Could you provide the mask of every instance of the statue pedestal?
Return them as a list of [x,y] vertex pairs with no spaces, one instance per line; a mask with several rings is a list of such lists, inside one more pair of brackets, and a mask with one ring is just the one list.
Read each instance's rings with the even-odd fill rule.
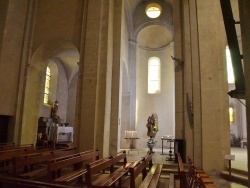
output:
[[156,141],[148,143],[147,142],[148,149],[149,147],[149,152],[152,153],[154,153],[153,150],[154,145],[155,147]]

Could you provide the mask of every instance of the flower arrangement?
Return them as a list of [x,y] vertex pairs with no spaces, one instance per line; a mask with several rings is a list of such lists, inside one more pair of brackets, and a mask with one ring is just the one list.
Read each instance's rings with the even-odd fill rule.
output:
[[147,123],[146,126],[148,130],[147,132],[147,136],[149,136],[148,142],[147,142],[148,144],[155,143],[154,138],[155,140],[155,136],[158,131],[157,124],[157,119],[156,114],[152,114],[152,115],[148,117]]

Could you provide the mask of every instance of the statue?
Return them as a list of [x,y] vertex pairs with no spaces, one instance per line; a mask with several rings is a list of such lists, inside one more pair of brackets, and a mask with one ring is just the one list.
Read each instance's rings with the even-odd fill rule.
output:
[[149,152],[153,152],[153,147],[155,146],[156,142],[154,139],[155,139],[155,136],[158,130],[157,125],[157,116],[156,114],[152,114],[152,115],[148,117],[147,123],[146,126],[148,130],[147,132],[147,136],[149,136],[149,138],[147,142],[147,146],[148,146],[150,150]]
[[61,119],[60,118],[57,114],[58,112],[59,102],[56,100],[53,107],[52,106],[51,115],[52,121],[53,123],[60,124],[61,123]]
[[147,135],[148,136],[151,138],[155,137],[155,135],[157,132],[158,131],[157,126],[157,119],[155,114],[152,114],[152,115],[148,117],[147,123],[146,126],[148,130]]
[[56,100],[53,107],[52,108],[52,116],[53,116],[57,115],[59,104],[60,103]]

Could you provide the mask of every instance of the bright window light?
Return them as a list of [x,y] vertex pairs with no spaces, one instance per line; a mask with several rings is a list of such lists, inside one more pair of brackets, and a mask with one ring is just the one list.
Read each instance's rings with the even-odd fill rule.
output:
[[233,107],[229,107],[229,116],[230,124],[232,124],[234,120],[234,111]]
[[155,3],[151,3],[153,4],[149,4],[146,8],[146,13],[149,18],[155,18],[159,17],[161,13],[161,9],[160,5],[159,5]]
[[51,74],[50,69],[48,66],[46,69],[45,87],[44,92],[44,104],[48,104],[49,98],[49,94],[50,82]]
[[149,94],[153,94],[160,93],[160,59],[156,57],[150,57],[148,61],[148,92]]

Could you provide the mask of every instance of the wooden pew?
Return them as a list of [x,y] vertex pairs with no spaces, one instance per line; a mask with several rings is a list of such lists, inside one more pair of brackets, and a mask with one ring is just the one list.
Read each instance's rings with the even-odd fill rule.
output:
[[8,188],[12,187],[19,188],[73,188],[72,186],[62,185],[54,184],[43,182],[31,180],[22,179],[18,178],[2,176],[0,176],[0,187],[3,188]]
[[[95,162],[87,164],[86,165],[87,172],[86,177],[86,182],[88,187],[107,187],[114,186],[118,180],[119,182],[119,187],[121,187],[122,181],[121,181],[123,176],[127,174],[129,170],[129,166],[133,164],[134,163],[128,163],[127,160],[126,155],[126,151],[122,151],[124,152],[119,153],[115,156],[111,156],[110,158],[101,159]],[[94,182],[93,180],[93,176],[106,169],[110,169],[110,173],[108,174],[96,176]],[[114,168],[114,165],[118,164],[122,159],[124,164],[117,169]]]
[[30,153],[35,149],[32,147],[26,147],[28,148],[24,147],[26,148],[17,148],[12,150],[0,151],[0,171],[5,173],[10,171],[11,169],[12,171],[13,165],[12,161],[13,157],[26,154],[29,153]]
[[205,188],[206,185],[212,185],[213,183],[213,182],[206,173],[202,170],[198,170],[191,159],[188,156],[189,167],[187,175],[187,180],[188,184],[190,187],[195,186],[198,188]]
[[186,171],[184,167],[184,166],[180,153],[177,153],[178,165],[178,176],[180,180],[180,188],[187,188],[187,182],[186,175]]
[[[150,172],[152,165],[152,157],[153,153],[150,153],[148,154],[140,160],[136,162],[129,168],[130,178],[130,188],[135,188],[135,181],[139,174],[142,173],[142,180],[143,182],[147,175],[147,165],[148,167]],[[148,177],[143,184],[145,184],[145,185],[150,183],[150,177]]]
[[13,161],[14,157],[20,156],[23,155],[36,155],[39,153],[47,152],[52,151],[51,148],[47,148],[37,149],[35,148],[31,145],[23,145],[23,147],[13,149],[13,150],[0,151],[0,164],[1,162],[0,171],[3,173],[8,173],[12,171],[13,169]]
[[47,162],[51,160],[56,158],[63,157],[77,153],[77,151],[74,147],[70,150],[62,150],[46,151],[38,153],[27,154],[25,155],[17,156],[13,158],[13,176],[18,176],[23,178],[32,179],[36,179],[37,177],[41,177],[42,175],[46,175],[47,171],[47,167],[46,166]]
[[[78,179],[78,183],[82,181],[82,177],[87,173],[87,171],[83,166],[83,162],[85,162],[91,160],[98,160],[99,158],[99,154],[98,150],[89,150],[91,151],[87,151],[75,154],[70,156],[58,158],[50,161],[48,161],[47,170],[47,181],[50,182],[54,182],[62,184],[66,184],[73,181],[74,180]],[[64,169],[69,167],[73,167],[73,170],[66,172],[62,174],[63,169]]]
[[150,169],[147,174],[147,175],[141,184],[139,188],[146,188],[153,187],[157,187],[157,185],[159,180],[163,165],[159,164],[154,164]]
[[200,170],[197,170],[190,158],[188,158],[189,166],[190,164],[188,171],[184,168],[184,165],[182,161],[181,157],[179,153],[177,153],[178,163],[178,176],[180,179],[180,188],[187,188],[192,187],[201,188],[205,188],[209,186],[212,188],[216,188],[216,185],[213,184],[213,182],[204,171]]
[[175,175],[172,173],[170,173],[169,178],[169,188],[175,188]]
[[15,148],[15,143],[0,143],[0,151],[3,151],[13,149]]

